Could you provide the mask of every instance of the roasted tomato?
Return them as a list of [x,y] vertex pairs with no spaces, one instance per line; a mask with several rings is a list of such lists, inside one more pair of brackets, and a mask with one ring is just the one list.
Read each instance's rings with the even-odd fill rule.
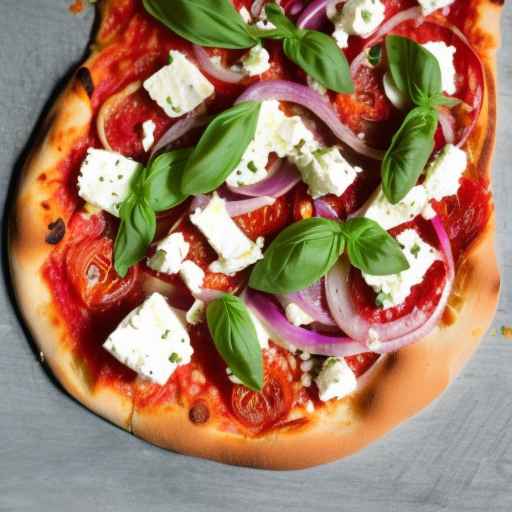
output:
[[103,237],[94,239],[86,239],[69,248],[66,259],[67,269],[70,279],[76,292],[89,309],[95,311],[105,310],[118,303],[130,293],[137,279],[138,270],[136,266],[131,268],[125,278],[120,278],[114,268],[112,260],[113,243],[111,239]]

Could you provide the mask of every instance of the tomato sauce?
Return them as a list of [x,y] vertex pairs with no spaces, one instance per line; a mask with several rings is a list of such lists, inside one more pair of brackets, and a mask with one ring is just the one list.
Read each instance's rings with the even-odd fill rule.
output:
[[[106,215],[84,215],[79,211],[83,203],[76,194],[76,177],[88,146],[100,147],[94,122],[90,135],[81,141],[59,167],[62,177],[57,199],[72,214],[63,243],[52,253],[42,270],[70,334],[69,341],[77,360],[86,369],[92,386],[110,385],[135,398],[135,407],[151,407],[171,403],[202,404],[221,422],[221,428],[238,430],[254,435],[283,424],[289,411],[296,406],[305,407],[309,400],[321,406],[315,386],[301,387],[300,358],[271,343],[271,351],[265,351],[265,386],[260,394],[230,382],[226,373],[226,365],[215,350],[205,325],[190,327],[194,355],[190,364],[178,368],[165,386],[144,382],[102,348],[102,344],[123,317],[143,300],[142,283],[148,272],[185,289],[179,277],[158,275],[140,263],[122,280],[112,270],[111,249],[119,221]],[[95,115],[107,99],[135,81],[143,81],[167,63],[170,49],[181,50],[194,62],[192,45],[173,34],[146,14],[137,0],[126,0],[117,3],[103,23],[100,38],[103,49],[90,65],[95,87],[92,102]],[[362,133],[368,143],[384,149],[404,116],[388,102],[382,87],[383,67],[362,67],[355,78],[355,92],[351,95],[328,94],[341,119],[356,133]],[[457,260],[485,228],[491,213],[490,195],[483,178],[465,177],[457,196],[433,205],[444,221]],[[151,118],[155,123],[157,140],[173,123],[141,88],[121,102],[106,122],[105,129],[108,140],[115,150],[143,162],[148,158],[142,147],[142,123]],[[386,322],[405,316],[416,305],[429,313],[434,308],[446,278],[444,262],[435,262],[423,284],[416,286],[404,304],[396,308],[381,310],[375,306],[375,294],[363,281],[360,272],[354,269],[351,274],[351,291],[359,312],[372,321]],[[232,276],[210,272],[207,267],[218,257],[205,238],[184,215],[188,210],[189,201],[172,210],[158,215],[157,241],[172,229],[182,231],[191,248],[188,257],[206,271],[205,287],[230,292],[238,290],[248,279],[248,271]],[[291,222],[314,216],[314,204],[302,183],[272,205],[233,219],[252,241],[261,236],[268,242]],[[479,93],[478,62],[447,30],[429,21],[417,27],[412,23],[405,23],[393,31],[419,41],[443,40],[456,46],[457,96],[471,106]],[[342,219],[358,210],[380,182],[379,163],[364,161],[358,178],[341,197],[327,196],[323,198]],[[278,41],[266,41],[265,46],[270,51],[272,67],[260,79],[292,79],[305,82],[305,74],[287,60]],[[217,91],[206,103],[207,113],[212,114],[228,108],[247,86],[260,78],[254,77],[237,84],[225,84],[212,79]],[[457,1],[451,9],[450,21],[462,28],[473,15],[469,2]],[[377,354],[369,353],[347,358],[347,362],[359,377],[379,358]],[[438,246],[435,234],[428,223],[418,220],[393,231],[393,235],[410,226],[418,230],[425,241]],[[415,0],[386,0],[386,18],[417,4]],[[471,123],[471,115],[462,106],[455,112],[457,136]],[[366,42],[354,36],[345,52],[349,61],[359,54]],[[239,58],[240,51],[207,50],[219,56],[227,66]],[[252,7],[252,0],[233,0],[236,7]],[[183,145],[193,145],[199,136],[199,131],[183,141]],[[327,139],[332,136],[324,129],[318,133]],[[294,2],[286,1],[281,4],[288,10]],[[439,145],[445,143],[439,133]]]

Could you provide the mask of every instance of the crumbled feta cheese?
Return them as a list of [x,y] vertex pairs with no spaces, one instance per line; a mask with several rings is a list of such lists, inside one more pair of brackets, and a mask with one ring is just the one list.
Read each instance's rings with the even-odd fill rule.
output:
[[261,75],[270,69],[270,56],[268,51],[260,44],[258,44],[250,49],[248,53],[241,59],[242,71],[251,77]]
[[155,136],[156,124],[151,120],[147,120],[142,124],[143,136],[142,143],[144,151],[148,152],[154,144],[155,140]]
[[180,276],[188,288],[192,293],[200,293],[203,286],[205,274],[202,268],[197,265],[197,264],[190,260],[185,260],[182,264],[180,270]]
[[256,315],[248,308],[249,315],[252,321],[255,328],[258,341],[262,349],[269,349],[269,341],[270,337],[269,333],[266,328]]
[[408,96],[398,89],[396,85],[390,72],[386,72],[383,77],[383,81],[384,91],[387,97],[392,104],[399,110],[404,110],[409,107],[410,103]]
[[262,249],[264,240],[261,236],[255,243],[246,236],[228,214],[224,200],[214,193],[212,199],[204,209],[197,209],[190,217],[191,222],[202,232],[218,255],[219,259],[211,264],[209,268],[213,272],[218,272],[230,275],[242,270],[263,258]]
[[170,117],[179,117],[193,110],[215,92],[215,88],[204,76],[194,64],[190,62],[183,53],[174,50],[170,52],[171,63],[161,69],[144,82],[143,86],[148,92],[150,96],[165,112]]
[[296,303],[290,303],[286,306],[285,311],[286,317],[290,323],[296,326],[307,325],[311,324],[314,320],[313,318],[300,308]]
[[308,154],[315,150],[319,149],[319,144],[315,139],[314,135],[305,125],[300,116],[283,116],[282,120],[278,125],[276,130],[272,137],[273,151],[281,158],[288,156],[295,156],[301,154]]
[[439,42],[429,42],[422,45],[426,50],[433,54],[438,61],[441,70],[442,88],[443,91],[450,95],[456,94],[456,72],[454,62],[454,56],[456,52],[456,48],[453,46],[449,46],[444,42]]
[[155,254],[148,260],[148,266],[155,271],[170,274],[175,274],[179,272],[186,257],[189,251],[190,243],[186,242],[182,233],[173,233],[160,241],[157,245]]
[[404,223],[412,220],[418,216],[424,209],[428,202],[427,192],[421,184],[412,188],[406,196],[401,201],[396,204],[391,204],[385,196],[382,188],[379,188],[374,200],[370,204],[364,215],[365,217],[375,221],[385,230],[389,230]]
[[332,15],[331,20],[335,26],[335,30],[333,36],[340,48],[346,48],[348,45],[348,39],[350,35],[357,35],[365,38],[375,31],[384,20],[385,16],[385,6],[381,0],[349,0],[343,4],[343,8],[334,15],[330,9],[328,13]]
[[417,0],[421,7],[423,15],[426,16],[430,14],[436,10],[446,7],[454,3],[455,0]]
[[315,91],[321,95],[325,95],[327,91],[326,87],[325,87],[319,82],[315,79],[308,75],[307,79],[307,83],[310,88]]
[[327,194],[333,194],[340,197],[355,180],[358,173],[363,170],[359,167],[354,167],[348,163],[342,155],[337,147],[317,149],[311,153],[303,153],[298,156],[293,156],[292,161],[297,167],[301,174],[303,180],[309,187],[308,193],[315,199],[321,197]]
[[240,385],[243,384],[241,380],[237,377],[236,376],[231,369],[232,368],[227,367],[226,369],[226,373],[228,377],[228,378],[232,383]]
[[115,152],[90,148],[80,170],[80,174],[78,178],[78,195],[94,206],[102,209],[117,217],[119,216],[119,205],[125,200],[129,193],[131,180],[141,167],[139,163],[127,158],[120,154]]
[[334,398],[340,399],[353,393],[357,388],[357,379],[354,373],[343,358],[328,357],[325,361],[315,381],[319,391],[319,399],[325,402]]
[[182,321],[174,310],[168,304],[162,295],[154,293],[141,305],[128,314],[112,334],[108,337],[103,346],[108,351],[119,361],[141,375],[161,385],[165,384],[178,365],[189,364],[193,352],[189,336]]
[[436,157],[427,168],[426,173],[426,177],[423,185],[426,189],[429,199],[433,199],[439,201],[445,198],[456,194],[460,185],[460,179],[467,167],[467,156],[466,152],[451,144],[447,144],[443,149]]
[[408,229],[397,235],[397,240],[403,248],[403,253],[407,260],[410,267],[406,270],[397,274],[381,276],[370,275],[363,272],[363,277],[367,284],[372,287],[377,294],[377,300],[379,305],[386,309],[402,304],[411,292],[411,289],[422,282],[426,273],[433,263],[441,258],[439,253],[435,248],[424,242],[417,232],[413,229]]
[[248,24],[252,22],[252,17],[250,13],[247,8],[243,6],[244,7],[240,8],[239,13],[245,23]]
[[203,301],[196,299],[186,314],[186,322],[192,325],[197,325],[204,322],[205,317],[206,305]]

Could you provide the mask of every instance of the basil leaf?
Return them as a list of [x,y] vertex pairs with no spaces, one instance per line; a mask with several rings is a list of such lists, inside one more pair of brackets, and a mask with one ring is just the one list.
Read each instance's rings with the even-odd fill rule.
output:
[[259,41],[249,31],[245,22],[229,0],[143,0],[146,11],[181,37],[191,42],[202,46],[232,49],[240,49],[253,47]]
[[226,294],[208,304],[206,316],[209,330],[218,352],[235,375],[241,380],[244,385],[253,390],[260,391],[263,385],[263,359],[255,328],[250,316],[242,300],[232,295]]
[[344,250],[345,241],[340,230],[340,224],[334,221],[322,218],[311,218],[292,224],[282,231],[273,241],[264,254],[264,259],[259,261],[254,267],[250,277],[249,284],[252,288],[271,293],[284,294],[301,290],[316,282],[330,270]]
[[381,59],[382,52],[382,48],[380,44],[375,44],[377,45],[372,46],[368,52],[368,56],[367,59],[368,61],[372,66],[376,66],[380,63]]
[[152,160],[146,172],[145,180],[143,186],[143,193],[148,202],[149,206],[156,212],[167,210],[179,204],[185,200],[187,196],[181,192],[181,180],[183,172],[189,157],[192,152],[192,149],[180,149],[159,155],[156,159]]
[[413,103],[422,106],[430,106],[432,98],[439,96],[442,92],[442,83],[440,66],[435,56],[419,44],[407,38],[392,35],[386,37],[386,48],[390,72],[397,87],[402,93],[407,94]]
[[342,230],[347,239],[347,250],[349,259],[352,265],[358,268],[364,272],[373,275],[385,275],[396,274],[409,268],[409,264],[402,251],[399,243],[373,220],[360,217],[349,220],[342,226]]
[[240,162],[244,153],[255,135],[261,104],[257,102],[242,102],[218,115],[208,126],[190,157],[181,179],[181,193],[188,195],[193,195],[210,192],[218,188],[232,172]]
[[393,205],[402,200],[416,183],[430,156],[434,147],[434,135],[436,131],[438,120],[437,112],[431,108],[417,107],[409,112],[400,128],[393,138],[383,160],[381,169],[383,190],[386,197]]
[[132,193],[122,204],[120,210],[120,214],[121,222],[119,226],[114,248],[114,266],[117,272],[121,277],[125,277],[130,267],[139,261],[145,256],[147,249],[155,236],[156,228],[156,217],[154,212],[148,204],[146,200]]
[[433,97],[430,101],[430,105],[433,106],[446,106],[450,108],[455,106],[461,103],[461,102],[462,101],[457,98],[449,97],[442,94]]
[[265,11],[268,19],[276,28],[276,30],[268,31],[271,38],[277,39],[298,37],[296,36],[302,31],[297,28],[293,22],[285,15],[283,13],[280,7],[274,3],[266,4]]

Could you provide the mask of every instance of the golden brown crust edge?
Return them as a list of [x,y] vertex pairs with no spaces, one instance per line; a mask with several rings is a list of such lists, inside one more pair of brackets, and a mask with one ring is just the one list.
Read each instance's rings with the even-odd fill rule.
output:
[[[448,327],[440,328],[421,342],[381,359],[356,395],[318,411],[307,426],[272,432],[258,438],[248,438],[216,430],[213,424],[197,426],[189,421],[187,409],[176,406],[163,407],[133,411],[132,400],[110,389],[91,389],[68,348],[66,327],[52,305],[48,289],[39,270],[51,249],[44,241],[48,223],[59,217],[69,217],[66,211],[55,211],[55,205],[43,213],[39,205],[53,195],[52,186],[42,187],[36,178],[43,172],[50,176],[57,163],[88,130],[91,118],[90,102],[82,85],[75,79],[57,102],[49,118],[50,128],[46,137],[34,151],[24,170],[11,220],[10,235],[10,263],[13,282],[20,309],[31,332],[56,377],[69,393],[91,410],[144,439],[169,449],[233,464],[278,469],[302,468],[334,460],[357,451],[427,405],[446,388],[475,349],[493,317],[499,292],[499,277],[494,250],[494,223],[493,219],[468,253],[458,270],[456,292],[463,300],[456,323]],[[495,106],[496,100],[494,50],[490,47],[484,58],[488,83],[486,99],[474,148],[479,155],[479,165],[489,176],[495,133]],[[489,0],[482,3],[483,13],[479,26],[488,34],[497,34],[499,26],[499,7]],[[108,8],[114,2],[105,2],[103,9]],[[428,389],[424,389],[424,382],[430,382]]]

